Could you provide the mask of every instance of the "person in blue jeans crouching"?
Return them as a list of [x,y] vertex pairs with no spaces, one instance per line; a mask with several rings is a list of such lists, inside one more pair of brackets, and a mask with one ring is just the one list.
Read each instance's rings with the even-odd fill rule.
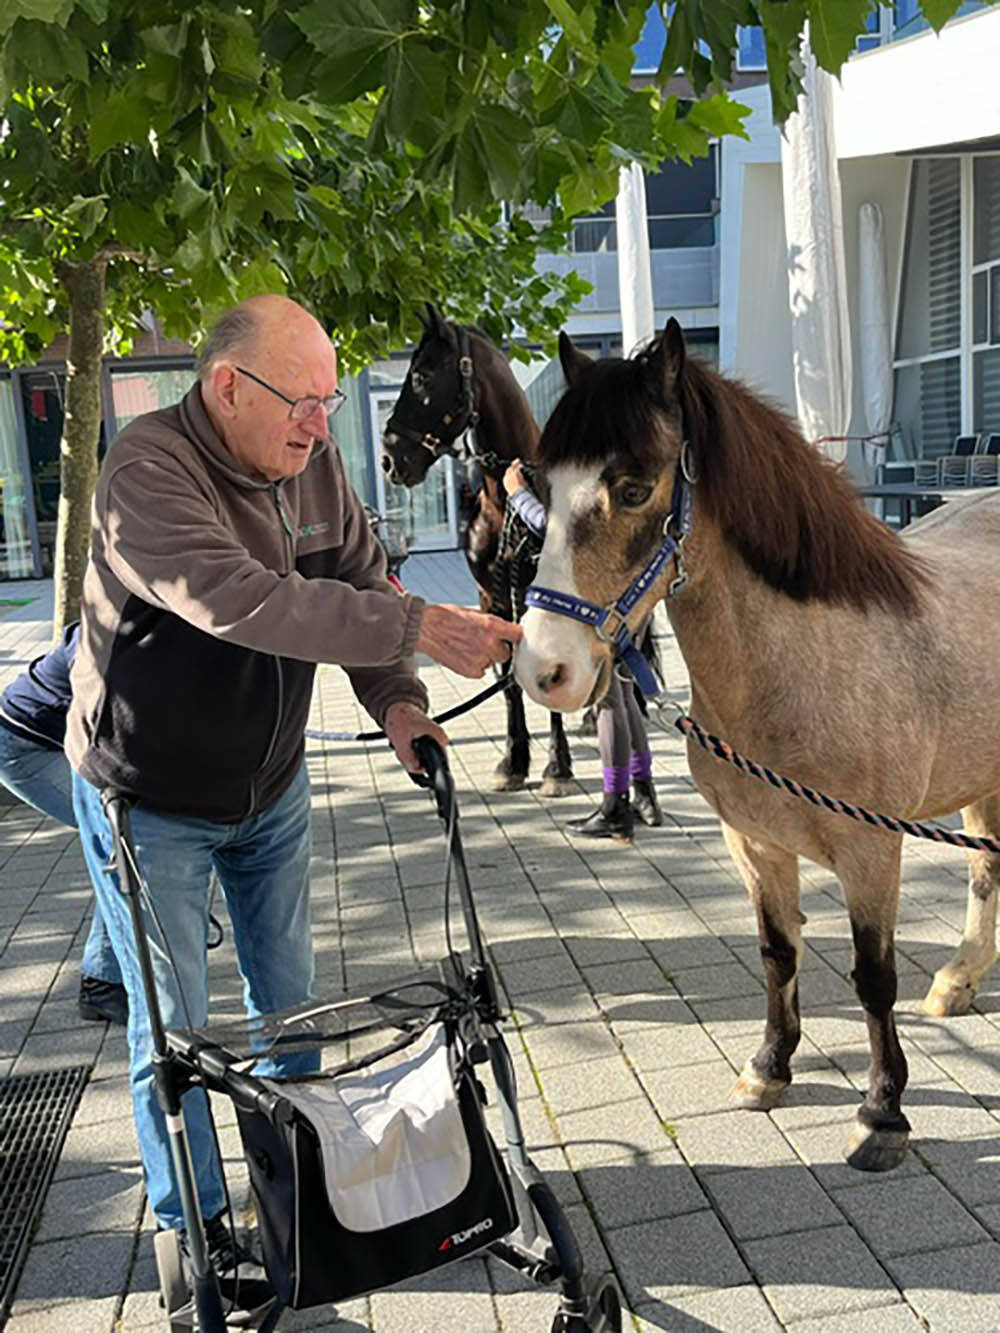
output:
[[[79,623],[68,625],[58,646],[34,660],[0,695],[0,783],[26,804],[68,827],[77,828],[72,796],[72,772],[64,751],[67,712],[71,701],[70,672],[79,636]],[[99,902],[95,899],[93,919],[84,950],[78,1004],[80,1015],[87,1020],[125,1024],[129,1001]]]

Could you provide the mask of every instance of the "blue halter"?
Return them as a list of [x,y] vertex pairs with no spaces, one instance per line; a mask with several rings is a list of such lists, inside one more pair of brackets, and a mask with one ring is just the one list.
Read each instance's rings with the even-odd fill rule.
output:
[[601,640],[612,645],[615,661],[622,660],[646,697],[653,698],[659,693],[659,686],[647,661],[637,646],[628,625],[628,616],[659,576],[668,560],[675,559],[675,575],[668,588],[667,596],[672,597],[681,591],[688,581],[683,562],[683,546],[691,527],[694,474],[690,467],[689,446],[685,440],[676,473],[670,511],[664,523],[662,541],[647,564],[618,600],[603,607],[578,597],[534,584],[526,590],[525,605],[565,616],[593,627]]

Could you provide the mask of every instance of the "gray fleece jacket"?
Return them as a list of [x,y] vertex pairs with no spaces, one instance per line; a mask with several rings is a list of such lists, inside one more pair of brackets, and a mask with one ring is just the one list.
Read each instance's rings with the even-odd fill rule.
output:
[[196,384],[178,405],[134,419],[117,437],[104,460],[94,502],[91,554],[84,581],[81,638],[72,674],[73,700],[68,719],[66,748],[71,764],[95,787],[115,787],[158,810],[234,824],[273,805],[299,769],[316,662],[344,666],[359,700],[380,726],[390,704],[406,699],[425,709],[428,700],[412,659],[424,602],[387,584],[383,557],[334,445],[317,446],[303,474],[274,484],[242,472],[211,426]]

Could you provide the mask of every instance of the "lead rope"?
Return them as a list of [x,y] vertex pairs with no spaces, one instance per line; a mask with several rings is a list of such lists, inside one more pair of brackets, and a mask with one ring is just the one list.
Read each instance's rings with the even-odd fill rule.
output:
[[838,798],[829,796],[740,754],[726,742],[706,731],[674,702],[668,701],[681,715],[671,723],[684,735],[692,738],[718,761],[731,764],[741,772],[765,782],[777,789],[806,800],[816,807],[844,815],[869,825],[967,849],[1000,853],[1000,842],[992,838],[949,830],[937,825],[876,813]]

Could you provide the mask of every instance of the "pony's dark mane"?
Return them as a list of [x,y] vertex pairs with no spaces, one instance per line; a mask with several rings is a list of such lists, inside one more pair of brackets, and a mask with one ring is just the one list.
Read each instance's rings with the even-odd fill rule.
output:
[[722,376],[695,357],[687,356],[673,395],[664,398],[655,345],[630,362],[613,359],[589,365],[554,411],[542,438],[542,460],[547,467],[564,462],[595,463],[615,454],[633,457],[645,473],[664,467],[664,411],[668,412],[677,437],[683,432],[691,446],[698,475],[697,498],[747,565],[773,588],[799,601],[814,599],[866,609],[874,605],[904,613],[914,612],[927,577],[920,560],[879,520],[867,511],[843,472],[804,440],[797,425],[786,413],[739,382]]

